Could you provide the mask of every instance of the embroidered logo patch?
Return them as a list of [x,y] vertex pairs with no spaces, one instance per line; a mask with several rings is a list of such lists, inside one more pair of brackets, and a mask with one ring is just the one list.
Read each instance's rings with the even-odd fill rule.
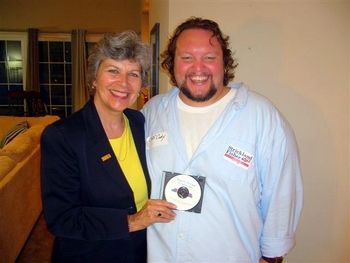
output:
[[244,169],[248,169],[252,161],[253,157],[253,155],[245,151],[233,146],[229,146],[224,155],[224,158],[232,162],[238,166]]
[[166,132],[159,132],[147,138],[146,143],[148,148],[151,148],[163,145],[167,145],[168,143],[168,136]]

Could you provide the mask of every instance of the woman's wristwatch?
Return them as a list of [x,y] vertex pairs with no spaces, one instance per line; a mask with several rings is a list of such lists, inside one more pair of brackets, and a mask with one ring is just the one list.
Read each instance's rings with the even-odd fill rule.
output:
[[283,257],[277,257],[271,258],[263,256],[262,255],[262,259],[269,263],[282,263],[283,261]]

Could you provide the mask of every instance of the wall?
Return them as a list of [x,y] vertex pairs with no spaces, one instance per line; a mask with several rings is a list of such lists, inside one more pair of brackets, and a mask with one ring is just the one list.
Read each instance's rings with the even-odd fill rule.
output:
[[[257,1],[249,0],[168,0],[169,9],[163,13],[158,10],[157,1],[150,0],[150,15],[153,20],[168,20],[161,26],[162,36],[171,33],[178,23],[190,16],[200,16],[216,20],[226,34],[230,36],[231,46],[239,63],[235,81],[243,81],[254,90],[270,98],[286,117],[294,128],[300,151],[305,191],[304,209],[297,235],[297,245],[287,258],[287,262],[303,263],[310,262],[350,262],[350,214],[349,135],[350,52],[349,30],[350,5],[348,0],[312,0],[304,1],[276,0],[272,1],[264,0]],[[151,14],[155,8],[157,15]]]
[[[169,0],[150,0],[149,11],[149,29],[151,30],[154,24],[158,22],[160,23],[160,53],[165,49],[169,34],[169,19],[168,21],[169,13]],[[160,69],[159,80],[159,92],[161,93],[166,91],[169,87],[167,75]]]
[[[348,112],[347,110],[348,116],[348,137],[350,133],[350,51],[348,54]],[[348,171],[349,179],[348,181],[350,185],[350,138],[348,141],[349,148],[348,155],[348,162],[347,160],[348,166]],[[347,210],[349,210],[348,217],[348,229],[350,229],[350,209]],[[350,43],[350,26],[348,28],[348,43]],[[350,190],[348,193],[348,204],[350,204]],[[350,19],[350,15],[348,15],[348,25],[350,25]],[[349,245],[350,243],[350,234],[349,232],[348,243]],[[350,7],[348,7],[348,11],[350,8]]]
[[5,31],[25,30],[30,27],[34,28],[38,28],[42,31],[47,32],[69,32],[73,29],[79,28],[88,30],[89,33],[113,32],[117,32],[128,29],[134,30],[140,32],[141,24],[142,0],[73,0],[35,0],[31,1],[25,0],[0,0],[0,30]]

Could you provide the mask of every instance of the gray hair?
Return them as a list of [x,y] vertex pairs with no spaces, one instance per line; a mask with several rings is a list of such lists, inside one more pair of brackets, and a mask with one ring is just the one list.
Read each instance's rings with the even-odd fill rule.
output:
[[138,35],[133,31],[126,31],[119,33],[110,33],[104,34],[103,38],[96,44],[88,58],[87,83],[90,93],[92,94],[94,93],[93,88],[94,90],[93,83],[96,77],[97,72],[100,65],[104,60],[109,58],[116,60],[130,60],[139,63],[141,67],[142,87],[146,87],[148,83],[148,72],[150,68],[150,51],[148,45],[142,42]]

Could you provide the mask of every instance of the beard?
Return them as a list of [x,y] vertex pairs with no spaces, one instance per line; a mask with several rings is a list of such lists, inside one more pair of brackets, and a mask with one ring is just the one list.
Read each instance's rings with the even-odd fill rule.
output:
[[180,91],[189,99],[195,102],[204,102],[209,100],[215,95],[217,91],[217,87],[213,84],[215,83],[211,83],[209,89],[205,94],[201,95],[194,95],[188,87],[186,83],[186,78],[179,87]]

